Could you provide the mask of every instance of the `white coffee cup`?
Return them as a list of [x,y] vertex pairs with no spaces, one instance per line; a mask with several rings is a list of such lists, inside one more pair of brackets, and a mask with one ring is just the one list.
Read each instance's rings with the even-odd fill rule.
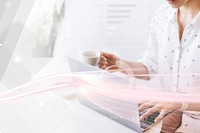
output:
[[96,66],[98,63],[100,59],[100,52],[89,51],[85,51],[84,53],[83,51],[83,58],[84,62],[93,66]]

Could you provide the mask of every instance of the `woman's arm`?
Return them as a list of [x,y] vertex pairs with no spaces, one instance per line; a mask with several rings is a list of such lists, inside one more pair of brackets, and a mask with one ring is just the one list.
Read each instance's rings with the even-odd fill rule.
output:
[[116,56],[112,54],[104,52],[103,53],[102,51],[101,56],[99,63],[99,67],[102,69],[107,70],[107,69],[113,71],[121,71],[123,73],[128,74],[132,76],[136,75],[138,76],[134,76],[137,78],[147,80],[149,79],[147,67],[146,69],[146,66],[139,62],[134,62],[123,60],[121,60]]
[[147,67],[143,64],[139,62],[133,62],[122,60],[121,60],[123,63],[128,65],[129,67],[130,65],[130,68],[133,74],[133,76],[140,79],[149,80],[149,75]]
[[188,103],[188,106],[186,110],[189,111],[200,111],[200,101],[198,102]]

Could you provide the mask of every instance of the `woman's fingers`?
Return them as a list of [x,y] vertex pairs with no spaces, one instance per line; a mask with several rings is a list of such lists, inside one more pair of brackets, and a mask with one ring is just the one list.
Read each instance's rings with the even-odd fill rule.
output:
[[99,66],[99,68],[103,69],[107,69],[108,67],[112,67],[108,69],[111,70],[116,70],[117,67],[114,66],[117,58],[112,54],[104,52],[101,52],[100,60],[98,64]]
[[158,116],[155,118],[154,122],[156,123],[160,121],[166,114],[173,111],[174,110],[176,110],[177,103],[168,103],[152,102],[148,102],[143,104],[139,107],[139,110],[143,110],[147,108],[149,108],[148,111],[141,116],[140,117],[141,121],[142,120],[146,118],[150,115],[156,112],[160,112]]
[[157,103],[153,102],[148,102],[144,103],[139,106],[139,110],[141,111],[147,108],[149,108],[155,105]]
[[155,106],[151,108],[145,113],[141,116],[140,117],[141,120],[143,120],[149,116],[150,115],[160,110],[159,109],[157,106]]
[[106,57],[106,60],[112,64],[115,64],[117,62],[115,61],[119,59],[119,58],[113,54],[105,52],[101,52],[101,56],[105,59]]
[[159,116],[153,121],[156,123],[163,119],[163,118],[166,114],[167,112],[164,110],[160,111],[160,112]]
[[112,64],[106,61],[100,61],[98,64],[100,68],[105,69],[110,66],[112,66]]
[[107,61],[107,59],[102,53],[100,56],[100,61]]
[[104,65],[99,64],[99,68],[104,69],[108,68],[106,67],[108,66]]
[[100,60],[99,63],[100,64],[108,65],[106,64],[110,63],[106,60]]
[[111,60],[116,58],[116,56],[110,53],[105,52],[101,52],[101,55],[106,58],[108,59],[112,59]]
[[101,53],[100,59],[99,63],[98,61],[99,68],[104,69],[106,69],[108,65],[108,62],[106,57],[104,57]]
[[148,102],[148,100],[141,100],[143,101],[138,101],[138,106],[142,106],[141,105]]

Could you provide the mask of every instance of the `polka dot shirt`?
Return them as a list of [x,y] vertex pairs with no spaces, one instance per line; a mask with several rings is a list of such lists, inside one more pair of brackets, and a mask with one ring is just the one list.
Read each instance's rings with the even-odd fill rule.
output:
[[179,29],[177,20],[178,10],[170,7],[166,6],[158,10],[155,17],[153,19],[150,26],[150,34],[148,43],[147,48],[142,59],[138,62],[142,62],[148,69],[150,75],[158,75],[163,86],[163,89],[167,89],[175,92],[182,93],[193,93],[200,92],[200,11],[191,23],[186,26],[183,33],[181,41],[179,35]]

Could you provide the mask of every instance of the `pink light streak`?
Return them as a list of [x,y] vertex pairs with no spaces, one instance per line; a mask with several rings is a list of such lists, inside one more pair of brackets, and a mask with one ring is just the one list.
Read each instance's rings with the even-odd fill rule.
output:
[[[123,100],[128,102],[131,101],[140,101],[149,100],[167,102],[194,102],[196,103],[200,101],[200,94],[190,94],[168,93],[160,91],[156,91],[148,90],[145,88],[140,87],[142,88],[137,87],[137,89],[131,88],[129,88],[129,85],[110,80],[108,81],[99,80],[98,75],[94,76],[93,77],[90,73],[88,74],[66,74],[54,75],[38,79],[28,83],[15,88],[6,92],[0,94],[0,104],[4,104],[23,97],[32,95],[48,91],[56,90],[65,87],[67,88],[76,87],[79,89],[84,89],[86,93],[83,94],[87,96],[88,92],[108,97],[114,99],[118,99]],[[94,80],[91,80],[92,77]],[[89,76],[90,78],[87,77]]]

